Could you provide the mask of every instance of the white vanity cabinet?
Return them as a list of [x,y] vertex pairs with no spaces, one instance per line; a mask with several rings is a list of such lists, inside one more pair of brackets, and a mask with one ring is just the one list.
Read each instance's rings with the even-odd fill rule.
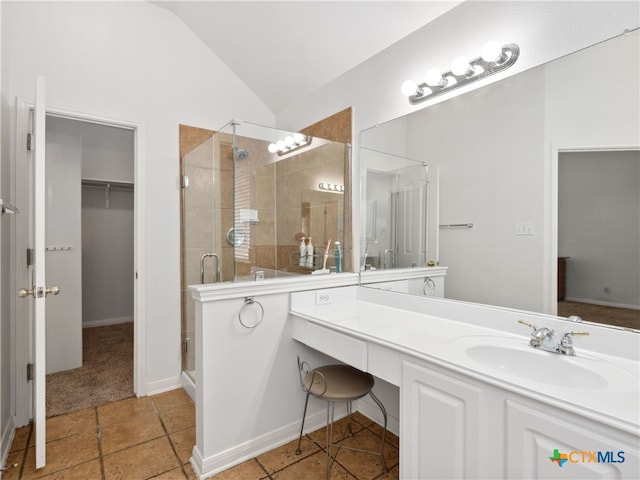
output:
[[400,477],[406,479],[477,478],[482,477],[484,452],[482,425],[483,395],[482,386],[469,381],[463,381],[424,364],[405,359],[402,364],[400,427],[402,434],[400,445]]
[[[636,478],[640,470],[637,436],[574,413],[570,407],[566,409],[535,400],[430,363],[410,358],[402,361],[400,429],[403,435],[400,444],[400,479],[488,478],[531,479]],[[562,467],[551,459],[555,450],[568,458]]]

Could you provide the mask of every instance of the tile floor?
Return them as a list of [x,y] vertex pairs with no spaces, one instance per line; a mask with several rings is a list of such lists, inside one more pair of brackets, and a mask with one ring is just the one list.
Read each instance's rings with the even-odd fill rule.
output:
[[[27,479],[58,480],[66,479],[99,480],[121,479],[125,480],[148,479],[180,480],[197,479],[188,461],[195,441],[195,408],[187,394],[181,389],[149,397],[132,398],[47,419],[47,466],[35,471],[34,439],[29,426],[18,428],[6,465],[18,464],[2,474],[3,480]],[[295,455],[296,440],[211,477],[212,480],[312,480],[325,478],[326,456],[321,446],[313,441],[324,441],[325,430],[321,429],[308,435],[303,441],[301,455]],[[398,437],[388,433],[388,446],[384,451],[389,472],[383,475],[379,457],[347,450],[340,450],[332,470],[331,479],[366,480],[394,480],[398,478]],[[346,441],[345,445],[374,450],[379,448],[382,428],[357,412],[354,416],[354,436]],[[337,437],[345,425],[344,419],[338,422],[342,428],[335,429]]]

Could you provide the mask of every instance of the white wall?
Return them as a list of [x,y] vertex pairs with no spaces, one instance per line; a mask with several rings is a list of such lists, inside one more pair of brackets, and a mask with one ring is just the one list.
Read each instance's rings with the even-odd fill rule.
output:
[[[2,2],[3,70],[8,82],[2,84],[5,103],[13,106],[16,96],[32,99],[36,73],[43,74],[47,80],[47,101],[51,107],[113,119],[120,119],[141,125],[144,136],[138,139],[142,142],[143,156],[140,160],[144,177],[135,181],[144,189],[144,231],[139,233],[147,240],[139,262],[141,279],[146,287],[141,296],[146,319],[146,386],[149,392],[178,385],[180,376],[179,172],[178,123],[216,129],[233,118],[246,118],[265,125],[273,125],[273,114],[172,13],[147,2]],[[4,135],[3,143],[14,140]],[[15,122],[15,114],[12,110],[10,122]]]
[[566,299],[614,306],[640,308],[640,152],[635,151],[596,152],[571,152],[561,153],[558,163],[558,255],[567,257]]
[[77,128],[83,139],[82,179],[105,180],[115,182],[134,182],[134,162],[135,140],[134,132],[129,129],[118,128],[106,125],[87,123],[77,123]]
[[82,194],[82,238],[83,250],[82,269],[83,285],[82,294],[83,306],[82,319],[83,327],[91,327],[133,321],[134,305],[133,291],[134,273],[133,241],[134,237],[134,199],[133,190],[112,190],[109,195],[109,209],[105,205],[105,191],[101,188],[84,187]]

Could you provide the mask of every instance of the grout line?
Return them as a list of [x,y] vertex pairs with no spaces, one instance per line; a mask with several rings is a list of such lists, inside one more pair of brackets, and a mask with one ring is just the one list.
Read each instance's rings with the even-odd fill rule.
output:
[[260,477],[260,480],[264,480],[266,478],[270,479],[268,480],[272,480],[271,474],[267,471],[267,470],[260,462],[257,458],[258,457],[254,457],[255,462],[259,465],[261,469],[265,472],[266,476],[267,477]]
[[101,427],[99,422],[98,413],[98,407],[94,407],[96,426],[96,430],[98,446],[98,450],[100,467],[102,480],[106,480],[106,476],[104,464],[104,459],[102,447],[102,442]]
[[178,462],[181,470],[185,478],[188,479],[188,475],[186,471],[185,467],[178,454],[169,433],[165,424],[160,414],[160,412],[152,398],[152,405],[165,434],[165,435]]

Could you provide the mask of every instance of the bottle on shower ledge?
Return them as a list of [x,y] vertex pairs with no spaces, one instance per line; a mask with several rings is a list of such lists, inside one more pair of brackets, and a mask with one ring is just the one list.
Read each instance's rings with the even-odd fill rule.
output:
[[301,267],[305,267],[306,265],[306,245],[305,243],[306,237],[301,237],[300,242],[299,251],[300,255],[299,260],[299,266]]
[[313,268],[314,266],[314,247],[312,243],[312,239],[313,238],[309,237],[308,242],[306,246],[306,267],[309,268]]
[[339,241],[335,241],[334,246],[334,261],[336,269],[336,273],[341,273],[342,271],[342,258],[341,245]]

